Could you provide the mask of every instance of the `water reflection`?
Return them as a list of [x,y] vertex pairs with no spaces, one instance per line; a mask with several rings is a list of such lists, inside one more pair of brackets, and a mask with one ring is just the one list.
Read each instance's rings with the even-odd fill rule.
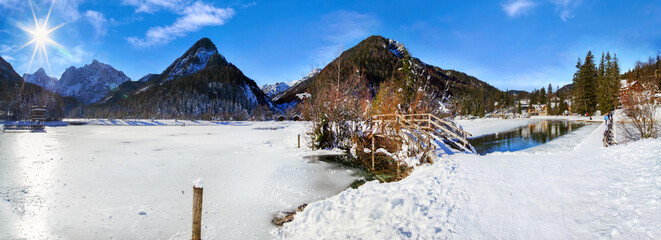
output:
[[567,133],[584,126],[584,123],[569,121],[551,121],[545,120],[505,132],[497,133],[483,136],[471,139],[469,141],[475,148],[478,153],[482,155],[494,152],[499,152],[516,151],[532,147],[543,144]]

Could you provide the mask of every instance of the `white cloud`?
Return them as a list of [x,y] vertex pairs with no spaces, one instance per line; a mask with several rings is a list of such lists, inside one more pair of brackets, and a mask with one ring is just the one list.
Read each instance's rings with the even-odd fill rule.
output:
[[191,1],[189,0],[123,0],[122,3],[123,5],[134,6],[136,13],[153,13],[163,9],[171,10],[175,10],[180,9],[187,5],[190,5]]
[[552,4],[556,5],[556,11],[561,20],[565,22],[569,19],[574,17],[573,10],[579,5],[581,1],[579,0],[551,0]]
[[5,60],[9,62],[12,61],[13,61],[16,59],[8,55],[2,55],[1,57]]
[[[78,20],[81,16],[79,9],[79,4],[84,0],[55,0],[51,3],[53,3],[53,13],[57,13],[61,17],[68,21],[74,21]],[[48,4],[50,5],[50,1]]]
[[506,3],[502,4],[501,5],[503,10],[508,16],[513,18],[525,14],[531,9],[535,6],[535,3],[529,0],[511,0]]
[[246,8],[251,7],[256,5],[258,4],[254,1],[252,1],[252,2],[244,4],[241,5],[241,8]]
[[380,25],[380,22],[373,16],[352,11],[347,11],[341,10],[322,16],[321,26],[325,26],[326,34],[326,39],[335,42],[344,42],[367,37],[372,31]]
[[19,0],[0,0],[0,6],[4,8],[13,9],[17,8],[18,4],[21,1]]
[[191,32],[197,31],[206,26],[215,26],[224,25],[226,21],[233,17],[235,13],[234,9],[230,8],[217,8],[212,5],[200,1],[196,1],[191,5],[184,7],[182,11],[177,12],[180,16],[173,24],[166,26],[151,27],[146,33],[144,38],[134,37],[127,38],[127,41],[135,47],[150,47],[165,44],[177,38],[182,37]]
[[320,22],[314,26],[317,28],[323,29],[325,30],[318,33],[322,34],[321,38],[327,41],[328,45],[318,48],[316,53],[318,64],[324,65],[340,55],[345,49],[345,43],[363,39],[374,33],[376,29],[380,26],[380,21],[374,16],[351,11],[339,10],[322,16]]
[[16,47],[16,45],[0,44],[0,54],[8,54],[13,52]]
[[91,10],[87,10],[84,15],[90,24],[94,27],[96,34],[97,37],[101,37],[107,35],[108,21],[102,13],[95,11]]

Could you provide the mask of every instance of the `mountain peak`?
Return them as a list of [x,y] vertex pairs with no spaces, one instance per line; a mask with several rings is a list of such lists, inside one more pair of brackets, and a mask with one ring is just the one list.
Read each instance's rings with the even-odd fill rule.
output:
[[27,82],[35,84],[40,86],[47,90],[52,91],[54,91],[56,85],[57,79],[53,77],[48,76],[46,72],[43,68],[40,68],[32,74],[26,73],[23,75],[23,79]]
[[227,62],[224,57],[219,54],[217,48],[211,40],[207,38],[203,38],[199,40],[180,57],[165,70],[161,74],[164,78],[163,82],[190,75],[205,68],[209,62],[214,61],[220,62],[222,64],[226,66]]
[[72,66],[66,69],[57,83],[56,90],[61,96],[70,96],[74,97],[82,103],[87,104],[95,103],[102,99],[102,98],[122,83],[131,80],[121,71],[117,70],[110,65],[102,63],[95,59],[91,63],[79,68]]
[[47,75],[45,71],[41,66],[33,75]]
[[214,43],[208,38],[204,37],[196,42],[193,46],[192,49],[204,48],[206,49],[213,50],[217,52],[217,49]]

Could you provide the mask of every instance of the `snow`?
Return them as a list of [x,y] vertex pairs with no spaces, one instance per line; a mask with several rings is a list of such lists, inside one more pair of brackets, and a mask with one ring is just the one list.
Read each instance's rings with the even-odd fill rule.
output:
[[306,81],[314,77],[320,73],[322,69],[320,68],[315,68],[307,75],[301,79],[292,81],[293,82],[288,83],[289,87],[297,85],[298,83]]
[[[460,154],[444,156],[437,164],[418,166],[410,176],[399,182],[381,184],[373,180],[357,189],[350,189],[330,198],[310,204],[289,223],[272,233],[278,238],[310,239],[529,239],[661,239],[661,139],[650,139],[607,148],[602,148],[604,125],[592,124],[545,144],[519,152],[497,153],[484,155]],[[466,129],[478,135],[494,132],[493,128],[504,129],[537,119],[515,120],[500,120],[483,119],[472,121],[460,121]]]
[[306,92],[303,93],[296,94],[296,96],[301,100],[305,99],[306,98],[310,98],[311,96],[311,94]]
[[[57,127],[47,127],[47,133],[6,133],[0,135],[0,239],[191,239],[192,182],[198,178],[205,178],[202,224],[203,239],[268,239],[275,226],[270,221],[276,212],[294,209],[301,204],[317,201],[339,193],[356,179],[355,172],[322,162],[309,161],[305,157],[319,153],[297,147],[297,135],[304,132],[307,126],[305,122],[206,122],[207,126],[188,127],[193,123],[185,120],[187,126],[100,126],[96,125]],[[139,120],[134,122],[148,123],[152,121]],[[178,122],[161,120],[166,124]],[[301,138],[303,147],[307,139]]]
[[287,90],[291,85],[286,84],[288,83],[281,82],[277,82],[279,83],[271,84],[265,84],[260,88],[265,94],[269,99]]
[[199,178],[194,181],[193,182],[193,187],[196,188],[202,188],[204,187],[204,183],[202,178]]
[[171,80],[177,78],[187,76],[205,68],[209,60],[213,55],[218,53],[215,48],[199,48],[193,55],[189,55],[182,59],[177,59],[179,60],[172,64],[172,69],[168,76],[167,80]]
[[251,88],[251,87],[244,83],[243,87],[244,95],[249,102],[249,103],[256,104],[254,105],[258,104],[257,98],[253,92]]
[[136,95],[149,89],[152,85],[148,85],[148,86],[143,87],[139,89],[139,90],[134,93],[134,95]]
[[406,50],[403,44],[394,39],[390,39],[388,40],[389,42],[387,48],[388,49],[399,58],[405,57],[404,56],[404,54]]
[[307,75],[301,79],[292,81],[288,83],[280,82],[274,84],[268,85],[270,84],[264,84],[260,89],[264,92],[267,97],[273,101],[277,101],[284,93],[285,91],[301,82],[304,82],[317,75],[321,72],[321,68],[315,68]]

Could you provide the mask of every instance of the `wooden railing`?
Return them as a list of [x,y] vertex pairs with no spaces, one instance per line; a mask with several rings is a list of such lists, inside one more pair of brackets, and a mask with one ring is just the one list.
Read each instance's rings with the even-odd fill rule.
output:
[[604,147],[612,146],[616,144],[617,144],[615,140],[614,134],[613,115],[612,113],[611,113],[607,115],[609,119],[605,122],[606,128],[606,129],[604,133],[603,142]]
[[383,129],[393,128],[398,130],[403,127],[416,130],[436,138],[438,136],[448,139],[446,140],[456,141],[462,144],[467,149],[471,151],[470,143],[466,139],[472,135],[460,128],[453,122],[444,120],[432,114],[424,113],[426,114],[389,114],[373,115],[370,119],[371,123]]

